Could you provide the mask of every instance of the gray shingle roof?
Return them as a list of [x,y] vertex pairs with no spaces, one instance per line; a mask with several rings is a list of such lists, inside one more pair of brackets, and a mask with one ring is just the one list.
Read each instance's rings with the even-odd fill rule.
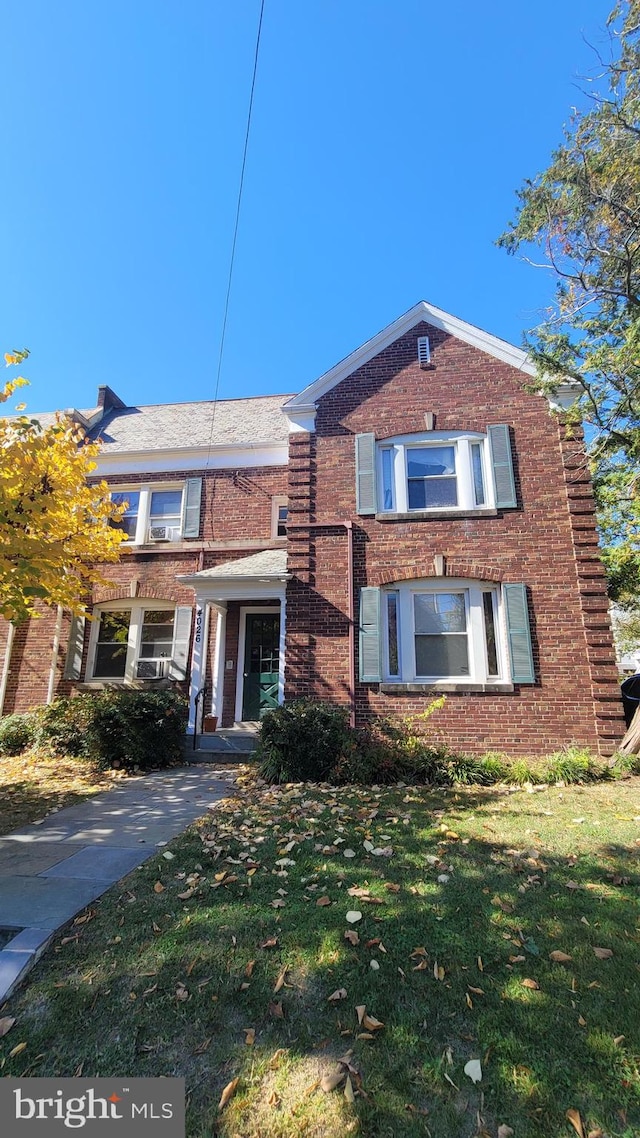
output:
[[223,563],[193,575],[201,579],[222,579],[246,577],[251,578],[259,577],[284,576],[287,571],[287,552],[283,549],[273,549],[259,552],[243,558]]
[[103,439],[103,453],[107,455],[123,452],[180,448],[252,444],[286,443],[288,439],[288,422],[281,409],[288,395],[276,395],[238,399],[143,406],[111,411],[92,433]]

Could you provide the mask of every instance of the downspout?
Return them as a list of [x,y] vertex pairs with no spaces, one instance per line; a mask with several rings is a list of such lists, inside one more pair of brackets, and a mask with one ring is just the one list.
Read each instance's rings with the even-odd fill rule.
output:
[[57,665],[61,638],[63,618],[63,609],[62,605],[58,605],[52,647],[52,656],[49,677],[46,702],[48,706],[52,702],[54,695]]
[[356,721],[355,651],[355,616],[354,583],[353,528],[353,523],[351,519],[322,522],[294,523],[287,523],[287,530],[297,529],[304,530],[339,528],[344,528],[347,536],[347,570],[348,574],[347,593],[348,639],[349,651],[349,665],[348,682],[350,713],[350,726],[355,727]]
[[1,678],[0,679],[0,717],[3,713],[10,668],[11,657],[15,633],[15,626],[12,622],[8,624],[6,647]]

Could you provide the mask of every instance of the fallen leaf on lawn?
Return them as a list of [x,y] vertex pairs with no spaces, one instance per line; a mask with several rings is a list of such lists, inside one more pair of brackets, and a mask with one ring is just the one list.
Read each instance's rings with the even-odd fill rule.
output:
[[13,1026],[17,1020],[13,1017],[2,1017],[0,1020],[0,1038],[6,1035]]
[[390,892],[396,894],[400,892],[400,885],[392,883],[385,883],[385,889]]
[[361,1022],[363,1027],[368,1031],[374,1032],[380,1030],[384,1027],[384,1023],[376,1018],[365,1013],[363,1015]]
[[565,1117],[573,1127],[580,1138],[584,1138],[584,1129],[579,1111],[573,1108],[567,1110]]
[[363,1018],[366,1012],[366,1005],[360,1005],[355,1007],[356,1012],[358,1017],[358,1024],[362,1026]]
[[369,852],[373,851],[374,847],[373,843],[369,840],[365,840],[363,843],[364,848]]
[[250,1046],[254,1044],[255,1040],[256,1033],[254,1028],[250,1028],[248,1029],[243,1029],[245,1032],[245,1044]]
[[233,1096],[239,1083],[239,1078],[236,1077],[224,1087],[218,1106],[218,1110],[221,1112]]
[[458,1087],[447,1073],[448,1072],[443,1072],[443,1076],[455,1090],[459,1092],[459,1088]]
[[482,1081],[482,1074],[481,1061],[478,1059],[472,1059],[467,1062],[464,1068],[464,1073],[475,1083]]
[[582,1015],[579,1015],[578,1020],[578,1024],[583,1027],[585,1027],[587,1023],[587,1022]]
[[289,969],[286,964],[281,970],[278,975],[273,991],[275,993],[279,992],[284,985],[287,973]]
[[190,899],[196,892],[196,888],[192,886],[184,892],[178,894],[178,898],[184,900]]
[[316,902],[316,906],[321,907],[325,907],[331,905],[331,899],[326,895],[319,898]]
[[9,1053],[9,1058],[13,1058],[23,1052],[27,1047],[27,1042],[21,1042],[14,1047]]
[[624,1041],[625,1037],[624,1035],[615,1036],[613,1041],[615,1045],[619,1045]]
[[514,1132],[512,1128],[505,1124],[501,1124],[498,1129],[497,1138],[512,1138]]
[[345,849],[343,852],[343,856],[346,858],[352,858],[356,856],[356,852],[354,850],[350,849]]
[[447,829],[445,831],[445,837],[447,840],[451,840],[455,841],[459,840],[459,834],[453,830]]
[[270,1001],[269,1006],[269,1014],[275,1018],[284,1019],[284,1015],[282,1003],[281,1001],[277,1002]]
[[331,1072],[323,1076],[320,1081],[320,1086],[323,1091],[328,1093],[336,1089],[345,1078],[345,1071],[337,1065]]
[[410,954],[410,958],[427,957],[427,953],[426,948],[422,947],[418,947]]
[[434,978],[439,981],[443,981],[445,974],[445,970],[443,966],[438,965],[437,961],[434,962],[433,970]]
[[282,1059],[286,1056],[287,1052],[285,1048],[279,1048],[274,1054],[270,1061],[268,1065],[269,1069],[275,1070],[279,1066]]
[[347,997],[347,990],[344,988],[339,988],[331,994],[328,998],[328,1002],[336,1002],[343,999]]
[[285,906],[285,901],[281,898],[276,898],[270,903],[272,907],[277,908],[281,908]]
[[352,1084],[351,1079],[349,1075],[347,1075],[344,1091],[344,1096],[347,1102],[351,1104],[355,1104],[355,1097]]
[[589,1131],[587,1138],[605,1138],[604,1133],[601,1128],[597,1128],[597,1129]]
[[351,924],[358,922],[362,919],[362,913],[358,911],[349,911],[346,915],[346,920]]
[[161,882],[157,881],[154,885],[154,892],[158,894],[164,891],[165,887],[164,886]]
[[478,968],[481,972],[485,969],[483,969],[483,963],[482,958],[483,957],[479,956],[477,958],[477,962]]
[[532,979],[528,978],[524,978],[522,981],[522,985],[527,988],[533,990],[539,990],[539,986],[538,982]]
[[174,859],[175,855],[171,852],[169,851],[165,851],[162,855],[164,859],[169,860],[170,860]]
[[245,968],[245,975],[249,978],[251,977],[255,966],[256,962],[255,960],[250,960],[247,964]]
[[526,958],[524,955],[513,955],[508,958],[511,963],[517,963],[524,962]]
[[593,946],[593,951],[595,955],[598,959],[603,960],[613,957],[613,950],[606,948]]
[[373,1034],[369,1032],[363,1032],[356,1035],[356,1040],[371,1040],[375,1038]]
[[208,1049],[211,1043],[213,1037],[208,1037],[194,1049],[193,1053],[194,1057],[196,1055],[204,1054]]
[[344,939],[346,939],[350,942],[352,946],[358,946],[360,939],[357,932],[354,930],[345,930],[344,935]]
[[565,887],[570,890],[576,890],[580,888],[579,883],[572,880],[565,883]]
[[473,1002],[468,992],[465,994],[467,1006],[470,1008],[468,1009],[473,1009]]
[[479,987],[475,987],[470,985],[468,985],[469,991],[470,991],[477,995],[485,995],[484,990]]
[[278,943],[278,938],[274,936],[269,938],[260,944],[260,948],[265,949],[269,948],[276,947]]
[[554,950],[549,953],[549,957],[552,961],[560,963],[566,963],[572,961],[572,956],[563,952],[559,950]]
[[187,989],[183,984],[179,983],[176,989],[176,998],[180,1001],[185,1002],[189,997],[189,993]]
[[370,967],[375,971],[379,970],[380,966],[378,961],[374,959],[373,958],[370,962]]

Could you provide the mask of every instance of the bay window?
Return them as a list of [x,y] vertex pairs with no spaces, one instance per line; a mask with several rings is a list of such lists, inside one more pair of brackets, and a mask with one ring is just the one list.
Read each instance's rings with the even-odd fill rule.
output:
[[378,478],[382,489],[379,512],[408,513],[429,510],[471,510],[486,506],[493,507],[493,497],[485,476],[486,461],[485,456],[486,438],[461,435],[447,435],[446,439],[405,437],[380,443],[378,447]]

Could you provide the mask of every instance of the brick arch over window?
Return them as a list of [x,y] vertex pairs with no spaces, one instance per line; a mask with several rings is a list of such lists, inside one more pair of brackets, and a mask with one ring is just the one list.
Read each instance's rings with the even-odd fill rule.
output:
[[502,582],[504,574],[500,568],[461,558],[443,558],[444,565],[437,564],[435,558],[423,564],[397,565],[392,568],[374,572],[368,582],[372,586],[380,586],[418,579],[450,577],[497,582]]
[[139,582],[135,582],[126,589],[121,584],[114,587],[96,585],[93,590],[92,605],[99,605],[108,602],[123,600],[129,602],[140,599],[161,601],[168,604],[176,604],[175,597],[169,595],[166,588],[154,588],[147,585],[141,586]]

